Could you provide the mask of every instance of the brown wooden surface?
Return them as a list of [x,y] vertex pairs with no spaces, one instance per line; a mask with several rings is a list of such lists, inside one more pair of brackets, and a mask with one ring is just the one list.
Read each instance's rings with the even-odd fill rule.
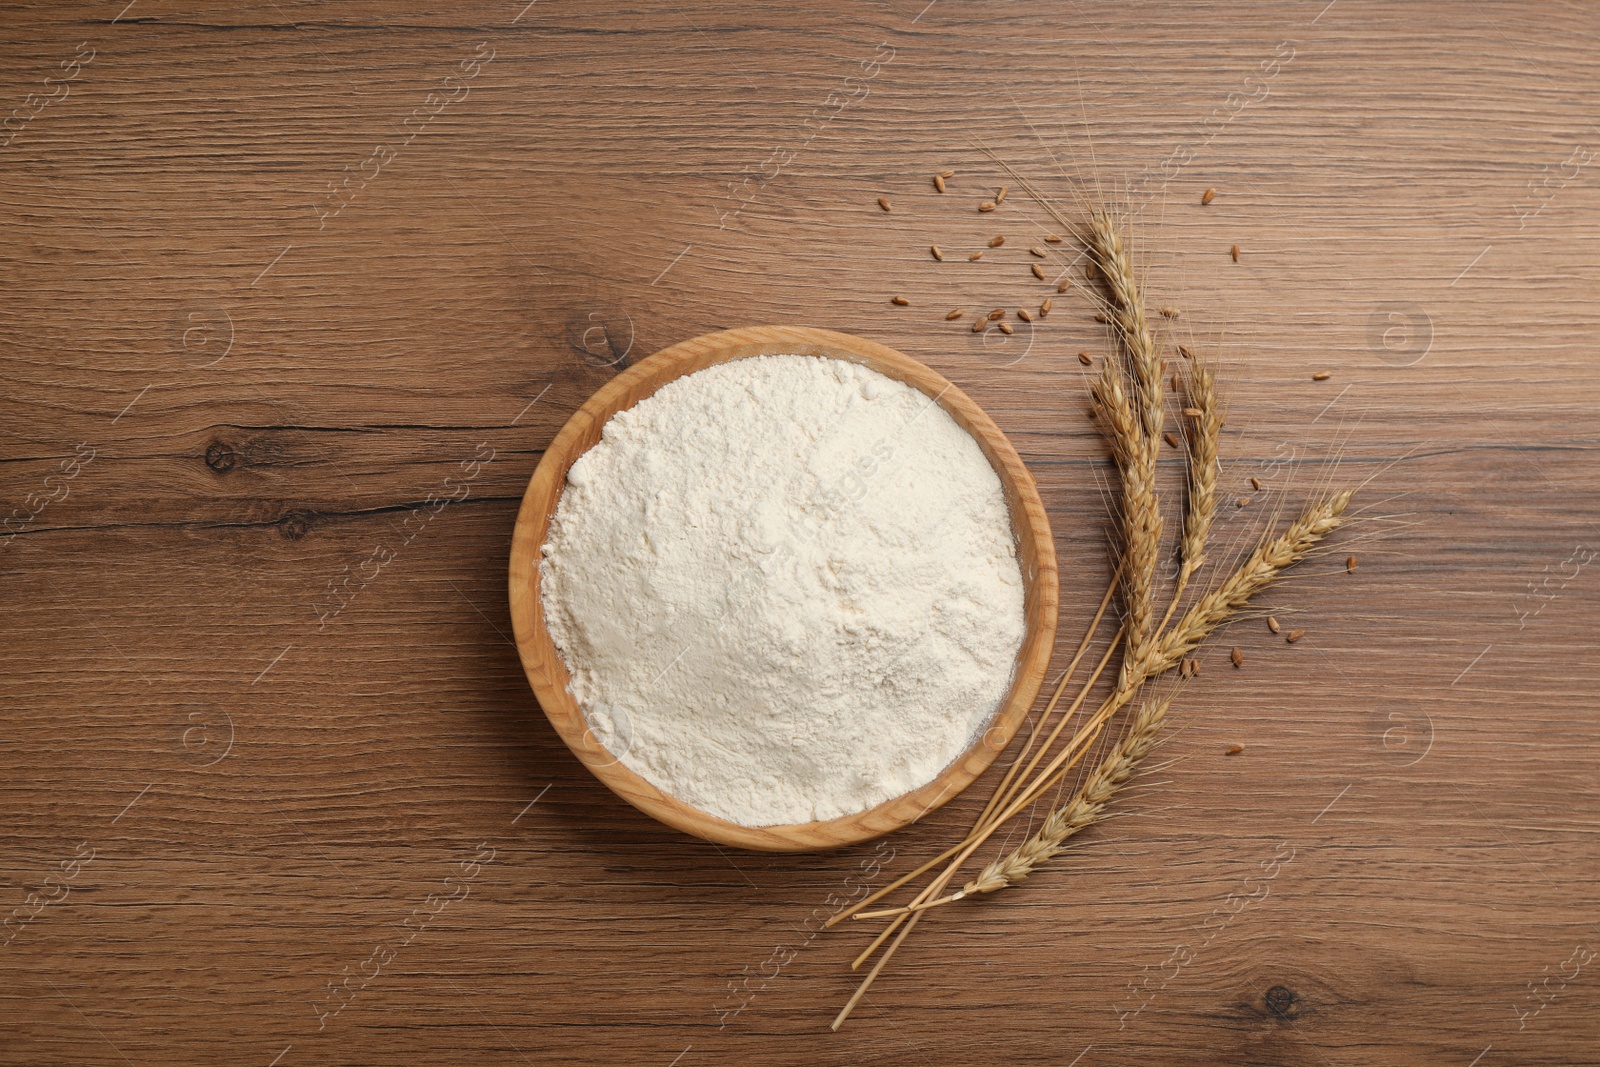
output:
[[[683,341],[630,365],[587,400],[551,441],[524,494],[513,530],[507,585],[512,630],[526,675],[553,729],[578,759],[619,796],[668,825],[712,842],[762,851],[813,851],[864,843],[913,823],[959,795],[1004,752],[1030,711],[1052,657],[1059,602],[1058,572],[1047,514],[1034,482],[1014,447],[981,408],[942,374],[880,343],[816,327],[756,326],[710,333]],[[742,826],[700,810],[659,789],[620,760],[632,738],[625,733],[601,741],[592,732],[571,690],[567,666],[548,631],[541,591],[540,554],[572,464],[596,444],[607,421],[677,378],[721,363],[766,354],[808,355],[858,362],[917,389],[942,407],[973,436],[997,473],[1010,511],[1025,594],[1025,630],[1008,691],[968,750],[923,786],[862,811],[828,820],[759,827]]]
[[[1600,834],[1596,408],[1599,14],[1583,5],[1312,3],[1190,6],[924,1],[816,5],[115,2],[10,5],[0,18],[0,142],[0,514],[14,516],[1,552],[4,736],[0,751],[0,914],[33,916],[0,936],[0,1062],[8,1064],[727,1063],[967,1063],[1560,1064],[1600,1062]],[[1323,480],[1368,478],[1369,519],[1262,604],[1308,634],[1291,648],[1254,619],[1226,634],[1182,694],[1165,764],[1069,854],[1016,890],[928,918],[843,1032],[829,1034],[865,924],[811,937],[806,921],[940,848],[981,805],[983,786],[883,844],[812,857],[721,851],[648,820],[597,783],[542,721],[511,643],[503,576],[516,504],[543,446],[616,365],[710,329],[769,321],[828,326],[882,341],[927,362],[966,389],[1010,435],[1040,483],[1064,566],[1062,645],[1082,631],[1104,574],[1103,449],[1086,424],[1079,352],[1104,350],[1089,303],[1068,293],[1033,335],[986,343],[943,311],[1039,301],[1026,249],[1047,226],[1024,196],[978,215],[1003,178],[985,146],[1060,196],[1072,172],[1109,194],[1133,186],[1153,302],[1183,309],[1173,332],[1217,356],[1231,397],[1224,485],[1231,502],[1255,475],[1267,488],[1218,530],[1229,543]],[[361,988],[319,1031],[332,981]],[[1140,178],[1166,159],[1183,164],[1167,183]],[[969,264],[992,233],[1013,239]]]

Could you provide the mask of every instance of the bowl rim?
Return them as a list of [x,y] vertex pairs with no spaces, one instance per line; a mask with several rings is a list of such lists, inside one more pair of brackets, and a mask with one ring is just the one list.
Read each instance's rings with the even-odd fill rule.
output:
[[[524,492],[513,532],[508,581],[510,608],[519,657],[542,711],[568,748],[608,788],[635,807],[667,825],[712,842],[763,851],[805,851],[832,848],[868,841],[914,822],[967,789],[1007,746],[1037,697],[1053,648],[1059,601],[1057,562],[1049,522],[1032,476],[1003,432],[972,399],[932,368],[885,345],[849,334],[812,327],[758,326],[713,332],[671,345],[631,365],[594,392],[567,420],[545,451]],[[763,354],[817,355],[865,364],[930,396],[973,436],[1001,479],[1026,589],[1025,630],[1008,689],[986,731],[929,783],[863,811],[829,820],[761,827],[745,827],[690,806],[631,770],[595,737],[568,686],[571,677],[545,623],[540,586],[539,555],[571,464],[594,444],[610,415],[639,403],[670,381],[712,365]]]

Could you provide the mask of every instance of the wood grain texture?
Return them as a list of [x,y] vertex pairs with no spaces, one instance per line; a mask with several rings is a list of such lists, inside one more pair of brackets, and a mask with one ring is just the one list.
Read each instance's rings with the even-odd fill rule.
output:
[[[1031,476],[1005,435],[968,396],[931,368],[879,343],[833,331],[809,327],[757,326],[717,332],[682,341],[634,363],[590,397],[556,435],[530,480],[513,528],[508,579],[508,600],[518,652],[531,686],[552,726],[576,757],[618,796],[669,825],[711,842],[764,851],[815,851],[859,844],[901,829],[948,802],[972,784],[1008,746],[1033,706],[1051,657],[1059,608],[1057,563],[1048,519]],[[592,733],[570,689],[571,675],[548,630],[542,600],[539,560],[571,466],[599,441],[606,422],[677,378],[717,364],[767,354],[805,355],[860,363],[916,389],[943,408],[976,441],[997,474],[1009,509],[1023,584],[1025,626],[1009,689],[982,734],[940,774],[919,788],[853,815],[792,825],[749,827],[726,821],[685,803],[636,773]]]
[[[1599,12],[1581,5],[1335,3],[1159,5],[949,0],[820,5],[481,3],[447,5],[116,2],[8,4],[0,41],[0,651],[0,917],[0,1064],[907,1063],[1575,1064],[1600,1062],[1600,812],[1597,363]],[[877,339],[938,369],[995,417],[1036,477],[1064,567],[1057,669],[1091,615],[1107,572],[1106,454],[1088,422],[1082,352],[1106,351],[1089,295],[1034,279],[1027,250],[1051,225],[1024,196],[979,214],[1005,178],[986,147],[1071,206],[1071,185],[1132,204],[1150,301],[1182,310],[1169,332],[1217,361],[1228,403],[1217,545],[1236,548],[1320,483],[1366,479],[1364,519],[1259,606],[1308,635],[1291,647],[1253,617],[1220,636],[1176,702],[1166,761],[1053,866],[993,900],[946,908],[923,923],[843,1031],[828,1033],[868,923],[816,933],[820,918],[945,846],[982,807],[984,785],[883,841],[820,855],[733,853],[666,828],[618,800],[581,766],[537,712],[513,644],[504,581],[517,502],[544,449],[575,408],[630,360],[710,330],[770,321],[814,325]],[[1033,307],[1049,295],[1052,314],[1006,341],[942,319],[947,308]]]

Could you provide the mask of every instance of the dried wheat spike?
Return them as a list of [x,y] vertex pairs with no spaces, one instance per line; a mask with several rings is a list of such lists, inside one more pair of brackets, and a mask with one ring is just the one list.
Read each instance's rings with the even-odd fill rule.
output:
[[1175,599],[1183,592],[1192,576],[1206,562],[1205,546],[1215,514],[1218,449],[1221,427],[1213,369],[1202,364],[1194,367],[1187,380],[1188,404],[1185,414],[1193,412],[1194,422],[1189,432],[1190,460],[1188,467],[1188,491],[1180,551],[1181,565]]
[[[1128,624],[1128,650],[1138,656],[1154,638],[1152,593],[1160,549],[1162,525],[1155,475],[1164,419],[1160,352],[1151,332],[1128,248],[1112,215],[1100,210],[1091,212],[1087,248],[1109,291],[1112,316],[1119,333],[1134,388],[1135,430],[1122,433],[1113,442],[1122,472],[1125,555],[1123,577]],[[1118,373],[1107,362],[1108,374]]]
[[1138,764],[1155,745],[1160,728],[1175,693],[1141,705],[1131,718],[1126,733],[1101,764],[1095,768],[1069,800],[1052,810],[1039,831],[1007,857],[990,863],[978,876],[963,886],[962,895],[968,896],[991,893],[1020,881],[1062,850],[1067,839],[1099,820],[1116,792],[1132,775]]

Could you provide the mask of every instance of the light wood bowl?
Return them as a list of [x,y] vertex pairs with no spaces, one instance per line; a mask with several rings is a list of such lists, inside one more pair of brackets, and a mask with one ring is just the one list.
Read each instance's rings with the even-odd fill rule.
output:
[[[531,686],[555,730],[592,773],[623,799],[664,823],[710,841],[757,850],[798,851],[826,849],[866,841],[907,825],[957,795],[977,778],[1009,743],[1039,691],[1052,649],[1058,609],[1058,575],[1051,530],[1034,481],[1004,434],[968,396],[927,366],[883,345],[842,333],[803,327],[753,327],[709,334],[668,347],[630,367],[600,389],[576,411],[549,446],[530,481],[514,528],[509,577],[510,607],[520,656]],[[1026,629],[1009,692],[986,733],[930,783],[857,814],[824,821],[754,828],[742,826],[702,812],[665,793],[625,766],[592,734],[569,687],[570,675],[548,632],[542,607],[538,561],[570,465],[597,441],[607,420],[676,378],[722,362],[763,354],[820,355],[863,364],[935,398],[976,440],[1001,479],[1011,515],[1025,587]]]

